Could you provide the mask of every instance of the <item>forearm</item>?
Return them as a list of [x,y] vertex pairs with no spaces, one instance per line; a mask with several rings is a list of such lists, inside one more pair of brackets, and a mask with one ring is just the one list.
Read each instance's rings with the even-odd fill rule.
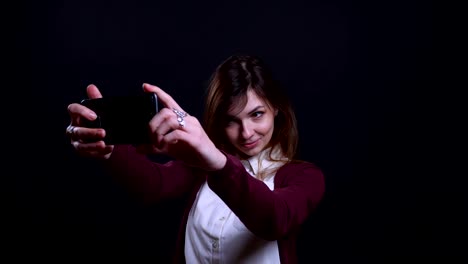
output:
[[135,195],[146,203],[156,202],[162,199],[170,198],[174,198],[184,194],[189,188],[193,178],[192,174],[188,167],[179,162],[171,161],[165,164],[159,164],[152,161],[146,156],[136,152],[135,148],[129,145],[117,145],[114,150],[110,158],[103,163],[105,167],[117,181],[121,182],[124,185]]
[[247,173],[240,162],[232,157],[228,156],[226,166],[220,171],[210,173],[208,177],[208,182],[211,189],[224,201],[246,226],[249,230],[258,236],[268,240],[275,240],[285,236],[296,230],[307,218],[317,205],[322,197],[324,188],[323,176],[319,170],[309,166],[298,167],[296,170],[288,172],[288,176],[291,172],[291,177],[286,177],[288,182],[283,186],[275,186],[275,190],[271,191],[264,182],[256,179]]

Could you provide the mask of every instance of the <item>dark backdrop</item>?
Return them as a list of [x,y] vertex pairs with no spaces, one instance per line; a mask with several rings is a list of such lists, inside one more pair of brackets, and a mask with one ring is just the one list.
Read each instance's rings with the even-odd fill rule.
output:
[[254,53],[264,58],[286,88],[297,111],[300,135],[299,157],[316,163],[324,170],[327,186],[325,199],[318,211],[307,223],[299,243],[300,263],[347,263],[357,261],[381,262],[411,260],[420,262],[437,258],[444,260],[460,260],[462,246],[456,242],[464,217],[461,187],[435,173],[435,164],[428,163],[431,149],[423,125],[431,118],[425,110],[426,98],[434,85],[433,55],[433,7],[431,1],[293,1],[43,1],[19,5],[14,31],[15,43],[12,80],[22,88],[16,90],[27,105],[23,110],[29,113],[26,123],[15,119],[21,130],[8,131],[24,140],[6,142],[14,146],[9,157],[22,157],[7,160],[15,169],[5,174],[9,184],[3,189],[7,196],[5,251],[20,259],[30,257],[40,260],[104,259],[159,263],[167,263],[174,243],[180,217],[180,200],[144,208],[94,164],[75,157],[64,134],[68,122],[67,105],[85,98],[85,86],[95,83],[106,96],[140,92],[142,82],[154,83],[166,90],[191,114],[200,117],[204,90],[211,73],[222,60],[236,52]]

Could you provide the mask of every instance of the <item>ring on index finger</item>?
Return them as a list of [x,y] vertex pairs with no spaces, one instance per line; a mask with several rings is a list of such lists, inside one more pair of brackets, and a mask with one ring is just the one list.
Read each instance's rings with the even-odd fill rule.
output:
[[184,127],[185,125],[185,121],[184,119],[188,114],[182,111],[178,110],[174,108],[173,111],[177,116],[177,120],[179,124],[180,127]]
[[75,131],[76,127],[71,125],[69,125],[66,130],[67,135],[71,136],[70,137],[74,136]]

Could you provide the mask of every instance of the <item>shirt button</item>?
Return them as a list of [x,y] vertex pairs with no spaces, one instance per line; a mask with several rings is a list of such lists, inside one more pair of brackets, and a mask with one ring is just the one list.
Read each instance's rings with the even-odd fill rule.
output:
[[225,219],[225,217],[223,217],[219,218],[220,221],[224,221]]
[[214,249],[217,249],[219,245],[218,242],[219,241],[213,241],[212,246]]

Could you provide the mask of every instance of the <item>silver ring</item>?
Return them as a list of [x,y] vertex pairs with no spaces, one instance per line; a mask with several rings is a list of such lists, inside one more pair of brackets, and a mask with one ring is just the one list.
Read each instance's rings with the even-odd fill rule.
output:
[[184,127],[185,126],[185,122],[184,117],[186,117],[188,114],[182,111],[178,110],[174,108],[173,111],[177,116],[177,120],[179,124],[180,127]]
[[74,136],[75,131],[76,127],[71,125],[68,126],[66,131],[68,135],[73,136]]

